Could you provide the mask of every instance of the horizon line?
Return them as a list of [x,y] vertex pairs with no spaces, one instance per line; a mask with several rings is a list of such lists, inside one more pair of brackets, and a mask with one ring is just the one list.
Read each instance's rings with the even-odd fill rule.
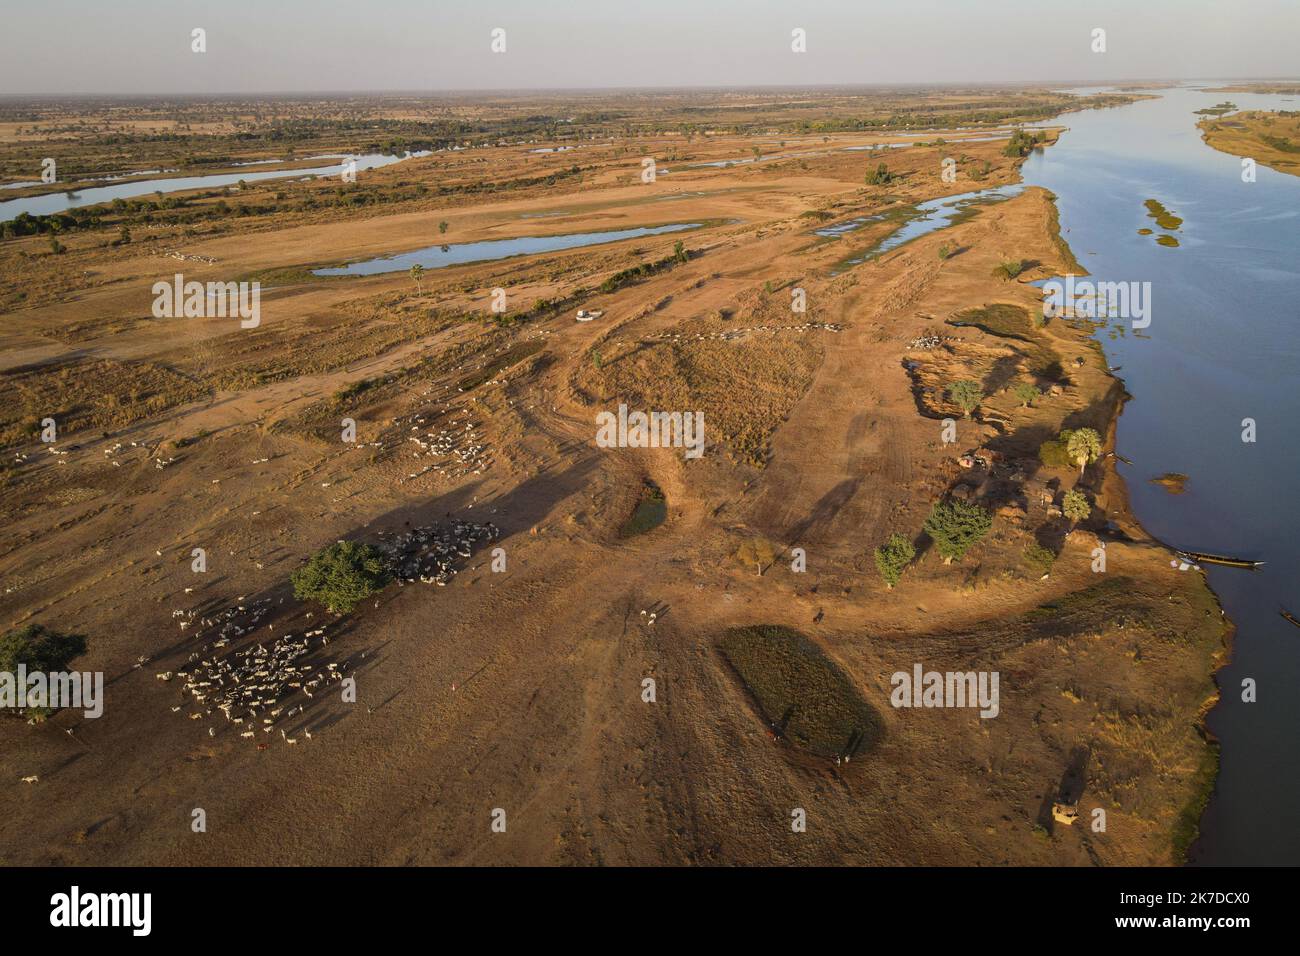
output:
[[146,97],[154,99],[363,95],[376,96],[464,96],[494,94],[531,94],[661,92],[713,92],[724,91],[747,92],[820,90],[891,89],[1003,88],[1016,87],[1032,88],[1087,87],[1113,87],[1160,83],[1225,82],[1300,82],[1300,77],[1277,76],[1269,77],[1220,76],[1199,78],[1167,77],[1135,77],[1113,80],[1079,79],[912,81],[860,81],[801,84],[751,84],[639,85],[584,87],[496,87],[441,89],[400,88],[348,89],[297,89],[242,91],[199,91],[177,92],[144,91],[2,92],[0,100],[31,98],[135,98]]

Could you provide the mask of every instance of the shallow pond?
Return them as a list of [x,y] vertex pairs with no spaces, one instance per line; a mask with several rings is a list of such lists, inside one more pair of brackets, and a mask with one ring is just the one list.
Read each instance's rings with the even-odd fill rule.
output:
[[313,274],[319,276],[359,276],[405,271],[418,264],[426,270],[473,262],[492,261],[518,256],[560,251],[636,238],[684,231],[699,228],[703,223],[680,223],[658,226],[596,232],[588,232],[539,237],[524,237],[456,244],[437,244],[401,254],[379,257],[342,266],[315,270]]

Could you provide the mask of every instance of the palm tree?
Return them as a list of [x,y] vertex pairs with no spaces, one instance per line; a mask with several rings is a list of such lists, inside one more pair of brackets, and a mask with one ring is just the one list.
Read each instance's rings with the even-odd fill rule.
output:
[[1091,428],[1082,428],[1072,433],[1067,444],[1067,450],[1070,458],[1079,464],[1081,477],[1088,463],[1096,460],[1099,456],[1101,451],[1101,440],[1099,434]]
[[411,277],[417,286],[417,290],[422,294],[422,278],[424,270],[423,266],[417,263],[413,265],[410,270]]

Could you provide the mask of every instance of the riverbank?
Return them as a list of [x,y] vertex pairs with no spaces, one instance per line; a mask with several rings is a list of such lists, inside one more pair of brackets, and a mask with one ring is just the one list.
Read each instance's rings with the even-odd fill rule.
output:
[[[1230,658],[1234,630],[1208,580],[1202,579],[1202,587],[1223,620],[1220,633],[1221,651],[1215,654],[1208,679],[1213,683],[1197,711],[1196,725],[1206,744],[1205,752],[1193,777],[1190,794],[1177,820],[1172,837],[1176,860],[1184,863],[1200,831],[1200,819],[1215,787],[1219,764],[1219,743],[1207,725],[1206,716],[1220,700],[1219,673]],[[1103,490],[1109,506],[1108,519],[1124,537],[1148,541],[1163,550],[1172,563],[1178,560],[1174,549],[1151,536],[1134,513],[1126,481],[1118,469],[1118,430],[1125,407],[1132,398],[1125,388],[1123,380],[1111,371],[1104,344],[1090,327],[1087,334],[1111,383],[1104,400],[1109,409],[1103,444]],[[1062,234],[1057,196],[1049,193],[1052,200],[1048,228],[1066,266],[1060,278],[1068,274],[1081,276],[1089,275]],[[1174,493],[1182,493],[1181,481]],[[1163,483],[1158,477],[1152,482]]]
[[1197,126],[1205,143],[1217,150],[1239,157],[1253,159],[1256,163],[1293,176],[1300,176],[1300,112],[1292,111],[1287,115],[1281,111],[1243,111],[1200,121]]
[[[1223,93],[1178,86],[1125,109],[1080,113],[1055,150],[1026,162],[1026,180],[1055,192],[1068,240],[1096,279],[1144,291],[1155,304],[1139,324],[1120,314],[1101,323],[1096,336],[1133,399],[1125,405],[1114,438],[1132,512],[1151,535],[1175,548],[1268,561],[1257,571],[1210,567],[1178,573],[1202,578],[1212,587],[1233,627],[1214,677],[1223,692],[1203,722],[1221,747],[1219,772],[1188,859],[1199,864],[1277,864],[1295,860],[1300,844],[1286,822],[1300,788],[1300,753],[1289,730],[1300,717],[1300,708],[1286,690],[1300,680],[1300,651],[1277,607],[1291,599],[1300,564],[1294,548],[1296,523],[1274,503],[1286,498],[1291,455],[1300,431],[1292,415],[1268,412],[1294,404],[1284,386],[1294,365],[1295,329],[1289,319],[1300,281],[1294,267],[1294,210],[1300,198],[1298,178],[1263,167],[1244,180],[1242,159],[1207,146],[1195,124],[1224,101]],[[1182,217],[1178,248],[1162,248],[1140,234],[1147,200],[1155,196]],[[1273,113],[1290,109],[1285,97],[1234,92],[1230,98],[1243,110]],[[1183,494],[1172,495],[1154,479],[1173,474],[1190,476]],[[1256,699],[1238,690],[1248,680],[1262,687]],[[1268,437],[1258,441],[1254,428],[1268,420]]]
[[[803,156],[640,179],[639,152],[593,157],[600,169],[502,198],[464,190],[453,204],[321,225],[283,210],[221,236],[175,238],[209,278],[414,248],[446,232],[455,244],[535,234],[540,213],[556,232],[723,220],[679,241],[671,234],[505,260],[337,282],[283,280],[264,300],[265,326],[138,319],[152,279],[176,268],[132,245],[107,250],[70,236],[66,254],[22,261],[101,273],[89,290],[45,283],[51,306],[20,311],[13,326],[45,360],[16,370],[15,411],[25,396],[79,398],[65,457],[17,447],[6,493],[5,615],[74,626],[92,636],[87,664],[115,675],[104,719],[89,727],[62,713],[40,728],[4,727],[3,766],[42,785],[0,793],[0,843],[9,861],[1063,865],[1169,864],[1207,752],[1195,728],[1222,625],[1199,578],[1170,568],[1167,550],[1142,537],[1111,534],[1107,463],[1043,462],[1040,447],[1068,427],[1110,432],[1120,394],[1089,331],[1056,320],[1036,329],[1042,298],[1031,282],[1069,269],[1046,190],[1029,187],[947,218],[903,244],[883,244],[898,222],[875,219],[835,240],[814,229],[1015,183],[1022,171],[999,142],[902,148],[871,157],[810,138]],[[284,584],[311,551],[344,537],[374,543],[454,515],[499,525],[506,571],[478,556],[446,587],[391,586],[332,634],[328,653],[353,664],[364,709],[319,697],[263,751],[183,698],[159,679],[210,637],[176,636],[175,611],[270,606],[275,635],[316,628]],[[777,740],[719,643],[731,628],[771,624],[803,634],[818,651],[819,687],[796,687],[796,701],[849,685],[880,717],[867,755],[836,765],[832,744]],[[616,407],[701,411],[708,431],[702,460],[673,450],[596,446],[594,414]],[[999,713],[891,707],[891,675],[915,668],[1000,674]],[[973,502],[992,517],[989,532],[958,561],[944,563],[923,530],[931,508],[943,500]],[[891,590],[872,562],[872,550],[897,532],[916,543],[917,555]],[[174,820],[177,804],[233,808],[201,843]],[[214,392],[156,396],[147,365],[165,362]],[[626,537],[650,481],[664,497],[662,524]],[[466,186],[500,180],[520,157],[490,149]],[[483,840],[482,809],[485,799],[511,814],[510,836]],[[1095,508],[1077,529],[1062,515],[1064,492],[1077,489]],[[950,399],[953,381],[974,381],[983,397],[969,418]],[[714,137],[699,160],[744,156],[745,137]],[[808,839],[790,840],[791,799],[809,812]],[[196,579],[189,554],[206,542],[214,574]],[[1081,819],[1067,826],[1051,813],[1056,801],[1076,802]],[[763,553],[776,546],[764,573],[736,555]],[[343,417],[357,424],[356,447],[337,440]],[[493,289],[508,290],[508,313],[489,312]],[[120,397],[103,408],[71,383]],[[162,407],[138,417],[133,388]],[[653,707],[638,696],[647,676],[658,683]],[[574,323],[575,307],[603,312],[599,321]],[[888,249],[839,273],[846,256]],[[956,150],[958,181],[940,176]],[[889,181],[866,184],[884,158]],[[67,762],[82,736],[94,751]]]

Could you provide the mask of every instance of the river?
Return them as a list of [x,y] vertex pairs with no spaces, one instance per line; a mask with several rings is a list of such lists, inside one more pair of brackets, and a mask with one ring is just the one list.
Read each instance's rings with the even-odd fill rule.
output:
[[[1150,282],[1152,319],[1144,330],[1096,333],[1132,397],[1118,421],[1118,452],[1134,462],[1119,468],[1127,483],[1134,513],[1149,532],[1174,547],[1266,559],[1264,569],[1252,572],[1209,566],[1208,579],[1236,627],[1230,663],[1217,675],[1223,696],[1206,721],[1222,745],[1219,777],[1189,859],[1198,865],[1300,863],[1300,829],[1294,819],[1300,792],[1300,631],[1277,613],[1283,604],[1300,616],[1300,514],[1294,482],[1300,461],[1300,404],[1296,384],[1300,356],[1300,178],[1258,166],[1256,182],[1243,182],[1241,159],[1211,148],[1202,141],[1195,111],[1229,99],[1241,109],[1297,109],[1291,96],[1201,92],[1193,85],[1149,91],[1157,98],[1118,108],[1066,114],[1069,129],[1055,146],[1035,152],[1024,164],[1024,181],[1056,193],[1063,235],[1094,280]],[[1175,230],[1160,230],[1143,204],[1153,198],[1184,222]],[[1185,493],[1175,496],[1149,480],[1169,472],[1189,475]],[[1242,702],[1242,681],[1256,681],[1258,702]],[[1179,240],[1176,248],[1156,244],[1156,235],[1168,231]],[[1256,441],[1242,441],[1245,419],[1255,421]]]

